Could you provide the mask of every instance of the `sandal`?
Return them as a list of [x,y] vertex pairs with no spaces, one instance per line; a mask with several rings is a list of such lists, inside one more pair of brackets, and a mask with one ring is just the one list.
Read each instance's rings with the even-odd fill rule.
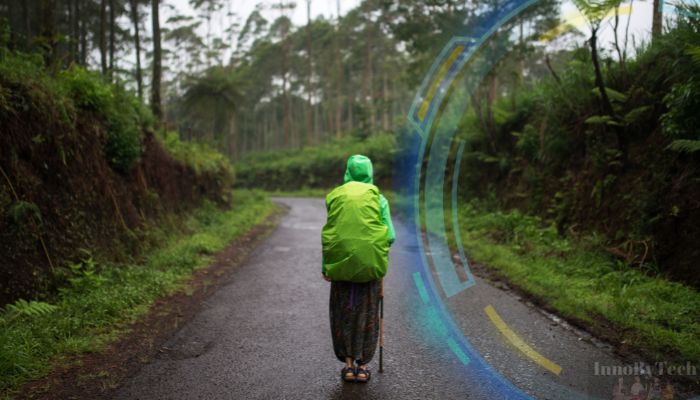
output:
[[[356,374],[356,378],[355,378],[357,382],[365,383],[369,381],[371,377],[371,375],[370,370],[365,366],[367,365],[358,366]],[[364,379],[360,377],[360,374],[364,375]]]
[[341,377],[344,381],[349,382],[353,382],[356,380],[356,376],[355,371],[353,368],[349,367],[344,367],[341,371]]

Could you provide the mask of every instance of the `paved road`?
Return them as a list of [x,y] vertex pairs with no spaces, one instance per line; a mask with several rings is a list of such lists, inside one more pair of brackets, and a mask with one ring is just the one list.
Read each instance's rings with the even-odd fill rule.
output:
[[[418,245],[409,240],[409,228],[396,219],[397,241],[390,254],[391,263],[385,290],[385,373],[377,374],[375,356],[372,381],[367,385],[343,383],[339,378],[340,364],[333,355],[328,322],[328,284],[320,277],[320,230],[326,218],[322,199],[284,199],[276,200],[291,207],[277,230],[259,245],[250,257],[232,273],[222,288],[204,302],[202,311],[163,345],[161,356],[146,365],[117,392],[115,399],[339,399],[344,398],[391,399],[484,399],[539,398],[544,399],[609,398],[614,378],[593,376],[593,364],[620,365],[608,349],[590,342],[582,333],[558,323],[511,293],[478,278],[476,285],[446,300],[443,315],[425,304],[413,273],[419,271]],[[562,368],[559,376],[547,371],[508,341],[484,311],[490,304],[512,331],[533,349]],[[448,326],[441,317],[450,314],[456,329],[464,335],[468,347],[449,338]]]

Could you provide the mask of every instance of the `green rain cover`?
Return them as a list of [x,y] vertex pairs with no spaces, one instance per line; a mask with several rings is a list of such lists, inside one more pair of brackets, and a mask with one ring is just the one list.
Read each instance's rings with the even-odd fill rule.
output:
[[373,184],[351,181],[333,190],[326,198],[326,202],[328,214],[327,221],[322,230],[322,241],[324,262],[327,276],[335,281],[366,282],[382,278],[387,273],[389,244],[387,238],[387,226],[382,223],[380,211],[379,189]]

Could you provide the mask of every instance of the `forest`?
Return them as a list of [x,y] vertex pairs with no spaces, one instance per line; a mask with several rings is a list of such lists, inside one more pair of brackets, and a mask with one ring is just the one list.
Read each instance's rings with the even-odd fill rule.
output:
[[[450,39],[481,27],[503,1],[422,0],[327,2],[326,13],[312,13],[313,0],[259,2],[249,10],[228,0],[0,0],[0,307],[0,394],[13,393],[22,385],[49,372],[47,361],[69,354],[94,351],[117,337],[124,323],[139,318],[153,301],[183,288],[181,282],[227,246],[279,211],[269,200],[270,195],[320,196],[342,182],[345,159],[356,152],[368,155],[374,163],[376,184],[386,193],[401,219],[402,205],[414,201],[403,197],[401,160],[415,142],[408,112],[429,70]],[[468,108],[455,118],[460,149],[443,149],[459,171],[444,171],[446,187],[456,184],[462,245],[472,259],[533,298],[534,302],[611,342],[621,343],[646,356],[700,362],[700,274],[700,132],[700,7],[696,4],[633,0],[536,1],[497,28],[475,54],[475,65],[491,63],[469,93],[453,84],[449,96],[468,96]],[[634,6],[649,4],[646,36],[630,28]],[[578,13],[580,23],[567,22],[561,8],[567,6]],[[452,250],[460,236],[450,231]],[[462,74],[455,82],[470,80]]]

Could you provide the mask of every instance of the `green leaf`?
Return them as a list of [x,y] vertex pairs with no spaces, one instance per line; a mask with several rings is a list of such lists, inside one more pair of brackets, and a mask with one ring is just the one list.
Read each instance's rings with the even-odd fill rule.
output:
[[692,140],[681,139],[672,141],[670,145],[665,148],[668,150],[684,153],[694,153],[700,151],[700,140]]
[[637,121],[640,117],[648,112],[652,107],[647,105],[643,106],[641,106],[633,109],[626,114],[623,118],[623,119],[627,124],[631,124]]
[[[605,87],[605,90],[609,99],[612,101],[623,103],[627,101],[628,96],[625,94],[610,88]],[[600,92],[599,88],[595,87],[597,88],[592,89],[592,93],[594,94],[598,97],[600,97]]]
[[687,48],[686,50],[686,54],[688,54],[692,59],[694,63],[700,66],[700,46],[689,46],[688,50]]
[[621,126],[621,124],[612,117],[607,115],[597,115],[587,118],[584,122],[588,124],[598,125]]
[[20,299],[13,304],[8,304],[5,309],[5,312],[11,314],[16,317],[20,315],[33,316],[35,317],[49,314],[58,309],[58,307],[45,302],[35,301],[28,301]]

